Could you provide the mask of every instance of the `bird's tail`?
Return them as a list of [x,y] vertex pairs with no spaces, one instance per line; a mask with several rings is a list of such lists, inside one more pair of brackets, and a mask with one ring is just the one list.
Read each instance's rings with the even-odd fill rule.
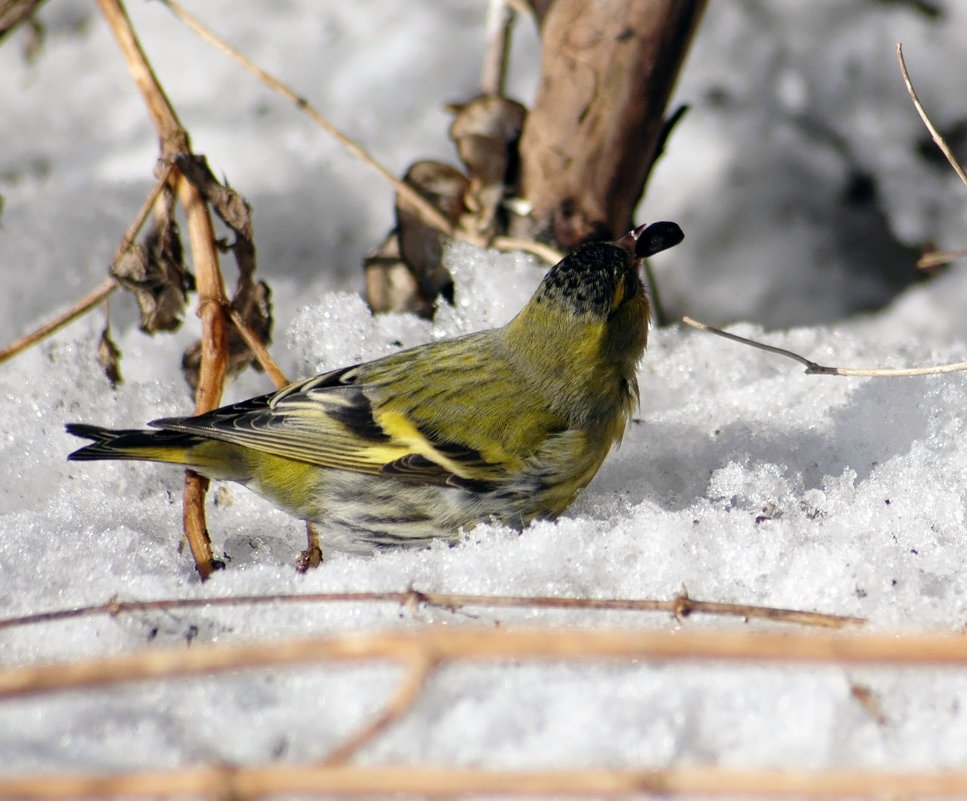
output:
[[161,430],[157,431],[143,430],[113,430],[88,424],[70,423],[65,426],[68,433],[94,442],[69,454],[68,459],[74,461],[105,460],[140,460],[171,463],[193,466],[199,463],[197,446],[203,441],[200,437],[180,432]]

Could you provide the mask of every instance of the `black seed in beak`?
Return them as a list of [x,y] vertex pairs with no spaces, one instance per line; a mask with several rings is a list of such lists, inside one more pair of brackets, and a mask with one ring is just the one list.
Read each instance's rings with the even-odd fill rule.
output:
[[683,241],[684,235],[680,227],[675,222],[662,221],[651,224],[639,226],[615,242],[615,243],[635,253],[636,258],[645,258],[672,247]]

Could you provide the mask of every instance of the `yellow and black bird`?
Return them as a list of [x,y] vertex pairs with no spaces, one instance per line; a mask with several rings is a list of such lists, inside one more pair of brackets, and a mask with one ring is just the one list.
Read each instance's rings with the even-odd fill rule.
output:
[[158,430],[113,430],[85,424],[67,424],[69,433],[94,441],[69,455],[70,460],[129,459],[181,464],[212,478],[240,482],[292,514],[319,525],[328,546],[352,551],[387,545],[425,544],[435,538],[451,539],[481,521],[493,521],[520,528],[535,519],[552,519],[561,514],[595,475],[611,447],[620,439],[638,397],[636,370],[647,341],[649,301],[638,271],[640,259],[680,243],[684,235],[675,223],[661,222],[638,228],[616,242],[592,242],[578,246],[549,271],[524,309],[504,327],[419,346],[292,384],[278,392],[193,417],[160,419],[149,424]]

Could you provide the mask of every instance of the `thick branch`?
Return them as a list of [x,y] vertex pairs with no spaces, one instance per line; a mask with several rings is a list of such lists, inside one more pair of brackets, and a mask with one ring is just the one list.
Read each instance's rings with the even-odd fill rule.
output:
[[565,249],[590,237],[612,238],[633,227],[632,215],[642,192],[662,136],[665,108],[705,4],[704,0],[635,0],[620,4],[604,4],[586,0],[554,0],[542,18],[543,55],[541,84],[521,138],[521,195],[533,207],[530,216],[519,223],[515,234],[535,236]]

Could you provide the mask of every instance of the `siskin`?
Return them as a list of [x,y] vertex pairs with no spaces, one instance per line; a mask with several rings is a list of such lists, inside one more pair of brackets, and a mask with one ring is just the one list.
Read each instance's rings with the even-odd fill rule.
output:
[[613,444],[619,440],[638,397],[636,370],[647,341],[650,302],[638,273],[639,259],[677,244],[684,237],[676,223],[663,222],[637,228],[617,242],[592,242],[578,246],[549,271],[524,309],[504,327],[419,346],[379,359],[326,373],[269,394],[194,417],[160,419],[149,424],[160,430],[113,430],[85,424],[67,424],[67,432],[94,442],[68,455],[70,460],[146,460],[184,465],[210,478],[240,482],[296,516],[319,525],[327,545],[345,550],[367,550],[374,546],[423,545],[436,538],[451,539],[481,521],[494,521],[519,529],[535,519],[552,519],[561,514],[594,476]]

